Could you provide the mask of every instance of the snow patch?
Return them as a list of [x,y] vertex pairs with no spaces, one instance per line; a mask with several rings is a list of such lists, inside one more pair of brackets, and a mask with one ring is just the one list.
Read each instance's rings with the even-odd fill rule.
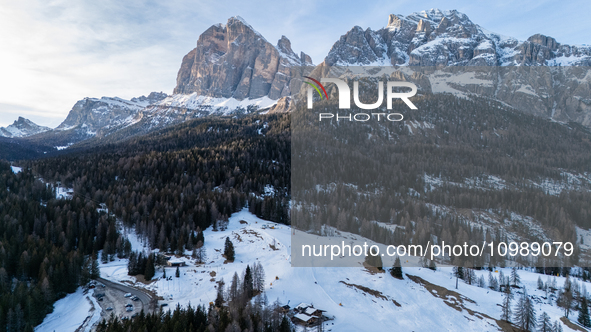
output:
[[[35,328],[35,332],[52,332],[56,331],[65,332],[74,332],[88,319],[90,319],[85,331],[89,331],[92,324],[100,319],[100,307],[92,295],[92,290],[86,293],[79,287],[75,293],[69,294],[64,298],[57,301],[54,305],[54,310],[51,314],[47,315],[41,324]],[[92,308],[94,303],[95,310],[91,313]]]

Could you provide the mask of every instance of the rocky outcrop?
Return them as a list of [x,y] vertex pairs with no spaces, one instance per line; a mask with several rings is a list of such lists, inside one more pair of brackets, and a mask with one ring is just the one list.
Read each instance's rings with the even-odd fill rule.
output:
[[277,46],[273,46],[267,40],[240,17],[236,16],[229,19],[226,25],[219,24],[211,27],[200,36],[196,47],[184,57],[177,78],[177,85],[174,90],[174,94],[187,94],[196,93],[203,96],[227,98],[234,98],[238,100],[260,98],[266,96],[275,100],[291,94],[290,84],[291,78],[290,68],[295,66],[308,65],[312,64],[311,58],[303,53],[299,56],[292,51],[290,41],[284,36],[278,41]]
[[283,97],[277,101],[277,103],[268,109],[268,113],[279,113],[286,112],[288,111],[291,104],[291,97],[287,96],[288,97]]
[[135,97],[130,99],[131,102],[140,104],[141,105],[152,105],[157,103],[168,97],[167,93],[161,92],[151,92],[147,97],[145,96]]
[[27,137],[42,133],[51,130],[51,128],[38,125],[29,120],[22,117],[19,117],[14,123],[6,127],[0,127],[0,137],[16,138],[20,138]]
[[312,58],[307,54],[303,52],[301,52],[300,57],[303,66],[313,66]]
[[377,34],[370,29],[364,31],[360,26],[356,26],[344,35],[334,44],[324,62],[329,66],[338,65],[354,64],[361,65],[386,65],[390,62],[385,59],[387,50],[385,42],[381,35]]

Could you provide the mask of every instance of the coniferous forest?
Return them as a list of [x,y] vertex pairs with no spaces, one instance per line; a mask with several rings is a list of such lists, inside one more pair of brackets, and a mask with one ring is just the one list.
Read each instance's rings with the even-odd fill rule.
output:
[[[449,243],[477,243],[506,241],[508,231],[528,241],[535,241],[540,236],[512,218],[531,218],[556,239],[577,243],[575,226],[587,229],[591,226],[591,184],[590,180],[573,181],[572,174],[589,174],[591,170],[591,133],[589,129],[573,123],[561,124],[514,111],[495,101],[477,98],[463,99],[448,95],[429,95],[414,99],[419,110],[410,112],[404,103],[395,104],[393,112],[404,113],[405,121],[398,123],[383,122],[317,121],[318,115],[302,108],[292,112],[292,155],[298,157],[292,161],[293,198],[303,205],[292,213],[292,225],[301,229],[312,229],[322,235],[322,224],[358,234],[384,244],[425,244],[434,237]],[[559,266],[576,264],[580,258],[577,251],[572,257],[561,261],[544,262],[532,261],[520,263],[531,266]],[[490,262],[474,256],[468,264],[475,267],[502,264],[493,257]],[[336,104],[323,101],[317,103],[322,112],[334,113],[338,111]],[[483,226],[484,217],[495,218],[498,222],[494,230]],[[552,192],[548,188],[566,188]],[[394,230],[384,225],[398,225]],[[447,262],[461,265],[467,262]]]
[[[352,124],[328,122],[321,131],[298,127],[297,148],[306,159],[305,146],[320,146],[333,154],[334,158],[324,158],[314,172],[300,174],[301,169],[292,169],[292,116],[318,116],[314,114],[256,114],[235,118],[217,117],[197,119],[151,133],[124,139],[105,137],[98,143],[44,158],[16,161],[23,171],[15,174],[7,161],[0,163],[0,331],[32,331],[52,309],[52,304],[93,277],[91,268],[101,250],[109,257],[132,257],[134,273],[146,272],[148,257],[138,258],[118,231],[117,222],[135,229],[151,248],[171,253],[197,249],[204,228],[225,228],[229,216],[245,207],[263,219],[290,225],[292,212],[299,228],[321,233],[319,222],[384,243],[421,243],[433,235],[444,240],[469,241],[506,238],[504,231],[489,232],[472,223],[483,210],[507,219],[514,213],[532,218],[547,231],[576,242],[575,226],[587,229],[591,226],[590,188],[552,193],[534,185],[542,181],[569,182],[565,172],[591,174],[591,134],[587,128],[574,124],[555,123],[511,110],[489,100],[467,100],[445,95],[417,97],[418,111],[404,113],[406,122],[360,127]],[[238,331],[247,327],[257,331],[287,331],[290,327],[279,318],[240,301],[240,306],[195,307],[176,310],[164,316],[146,315],[128,323],[114,320],[100,324],[99,331],[165,331],[204,330],[211,325],[215,331],[225,331],[236,322]],[[298,190],[312,184],[333,190],[298,191],[293,194],[297,199],[314,204],[295,211],[289,210],[292,193],[292,176],[305,181],[298,184]],[[345,163],[375,160],[370,166],[383,175],[378,179],[358,173],[346,173]],[[470,185],[469,180],[485,179],[492,176],[502,178],[505,184],[502,188],[484,184]],[[74,189],[73,199],[56,199],[56,184]],[[585,264],[585,256],[566,262],[555,261],[543,263],[550,268],[576,263]],[[475,267],[498,266],[503,262],[480,260],[471,263]],[[362,142],[372,142],[363,149],[364,156],[347,154]],[[329,137],[347,137],[336,144],[325,144]],[[380,223],[398,225],[395,232]],[[526,237],[527,230],[509,229]],[[436,186],[429,182],[433,177],[441,181]],[[419,128],[418,123],[434,125]],[[542,274],[557,271],[541,269]],[[101,204],[110,212],[102,213]]]
[[53,187],[44,185],[28,168],[15,175],[8,163],[0,161],[0,331],[30,331],[43,320],[46,314],[52,311],[53,303],[67,294],[73,292],[90,278],[90,269],[99,251],[107,247],[111,247],[114,255],[117,242],[122,240],[115,227],[115,220],[97,212],[97,205],[93,202],[78,197],[71,200],[56,200]]
[[[257,131],[257,119],[218,119],[198,120],[119,144],[109,144],[59,157],[21,162],[23,171],[15,175],[8,162],[0,162],[0,306],[0,331],[32,331],[52,309],[52,304],[88,281],[92,261],[100,259],[97,253],[103,249],[107,259],[111,256],[126,257],[131,254],[125,239],[118,233],[114,215],[126,225],[135,225],[137,232],[147,239],[152,247],[174,252],[183,248],[191,251],[199,242],[194,232],[209,227],[223,227],[228,216],[246,206],[254,213],[266,219],[284,223],[289,223],[287,208],[289,197],[289,119],[286,115],[263,118],[271,124],[261,135]],[[56,199],[56,184],[74,189],[75,194],[72,200]],[[272,186],[275,192],[273,196],[265,194],[265,186]],[[112,214],[98,213],[103,203]]]

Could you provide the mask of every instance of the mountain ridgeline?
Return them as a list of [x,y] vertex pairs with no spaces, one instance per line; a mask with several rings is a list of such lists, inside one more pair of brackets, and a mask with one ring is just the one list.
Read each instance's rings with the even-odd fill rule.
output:
[[[524,41],[490,32],[472,21],[464,14],[454,10],[444,11],[432,9],[404,16],[392,14],[384,18],[385,27],[377,30],[355,26],[336,41],[323,61],[315,67],[322,77],[323,68],[337,66],[385,66],[424,73],[425,68],[433,73],[424,76],[428,87],[423,93],[450,93],[461,96],[487,97],[507,104],[520,111],[562,122],[575,122],[591,127],[591,86],[586,72],[525,72],[519,68],[554,68],[567,67],[588,68],[591,63],[591,47],[563,44],[548,36],[536,34]],[[293,52],[289,39],[284,36],[274,45],[270,43],[240,16],[229,18],[226,24],[213,25],[199,36],[196,47],[183,57],[177,77],[177,83],[172,95],[157,93],[128,100],[115,97],[86,98],[76,103],[63,123],[53,130],[34,125],[23,119],[6,128],[0,128],[0,135],[18,141],[29,153],[22,155],[0,142],[0,157],[13,160],[52,153],[83,141],[93,141],[92,145],[102,144],[105,137],[124,132],[118,136],[120,140],[136,135],[140,135],[200,117],[215,115],[244,115],[263,109],[290,110],[290,100],[301,91],[303,68],[315,68],[311,58],[303,52]],[[438,76],[436,71],[453,67],[485,67],[489,74],[476,83],[464,84],[446,82],[459,77],[448,72]]]

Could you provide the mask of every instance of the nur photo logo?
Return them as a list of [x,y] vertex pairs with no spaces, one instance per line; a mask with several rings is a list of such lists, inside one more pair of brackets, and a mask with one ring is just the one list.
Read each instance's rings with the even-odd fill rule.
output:
[[[336,78],[320,78],[320,81],[308,76],[303,76],[312,82],[305,81],[303,82],[309,85],[307,89],[307,109],[313,109],[313,95],[315,90],[321,99],[330,100],[323,83],[331,83],[336,85],[338,93],[338,108],[342,110],[345,109],[351,109],[351,90],[346,81]],[[411,82],[393,81],[386,81],[386,108],[391,111],[394,99],[400,99],[412,110],[418,109],[409,98],[413,97],[417,92],[417,86]],[[356,121],[364,122],[374,118],[378,121],[385,119],[389,121],[402,121],[404,117],[399,113],[350,113],[345,115],[336,113],[319,113],[319,121],[326,119],[330,119]],[[365,110],[375,110],[382,106],[384,99],[384,81],[377,82],[378,97],[376,102],[371,104],[367,104],[360,101],[359,94],[359,82],[355,80],[353,83],[353,101],[356,107]],[[407,88],[411,91],[403,92],[398,92],[402,88]]]

